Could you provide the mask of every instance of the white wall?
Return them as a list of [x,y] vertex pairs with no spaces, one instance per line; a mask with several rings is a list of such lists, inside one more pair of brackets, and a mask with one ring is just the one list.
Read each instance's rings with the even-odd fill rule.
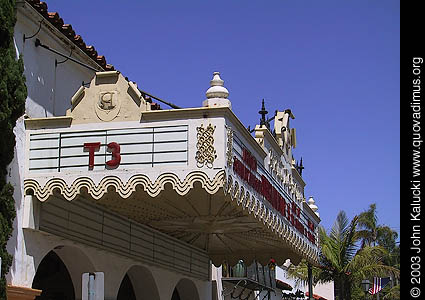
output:
[[[37,36],[24,42],[23,35],[30,36],[37,32],[41,18],[29,4],[18,5],[17,21],[14,34],[14,39],[17,55],[21,55],[24,60],[24,71],[28,93],[26,104],[26,114],[33,118],[65,114],[66,109],[70,107],[70,99],[84,79],[85,83],[93,76],[94,72],[69,61],[60,65],[55,69],[55,58],[62,61],[60,57],[40,47],[35,47],[35,38],[39,38],[42,42],[59,51],[65,53],[70,52],[70,47],[68,46],[43,25]],[[30,258],[26,256],[24,237],[22,230],[23,184],[25,169],[25,130],[22,116],[17,122],[14,132],[16,137],[15,156],[9,167],[8,181],[14,186],[14,195],[16,211],[16,218],[14,222],[14,230],[7,246],[9,253],[13,254],[14,258],[11,270],[7,277],[9,282],[18,285],[28,286],[28,278],[22,277],[22,268],[26,268],[29,263]],[[80,59],[85,58],[73,55]]]
[[[42,17],[36,14],[34,9],[28,5],[23,6],[25,7],[18,6],[17,21],[14,32],[15,42],[18,54],[23,56],[24,64],[24,71],[28,92],[28,96],[26,104],[26,111],[27,115],[33,118],[38,117],[65,115],[66,109],[70,107],[70,100],[75,91],[81,86],[82,81],[87,82],[94,76],[94,72],[69,60],[66,63],[60,64],[55,68],[55,59],[62,62],[64,58],[49,51],[41,47],[35,47],[35,41],[37,37],[44,44],[62,53],[67,54],[71,53],[71,44],[67,45],[62,41],[44,24],[41,26],[41,30],[34,38],[23,41],[24,34],[27,37],[36,33],[39,27],[39,21]],[[73,52],[72,57],[77,59],[85,63],[89,63],[88,56],[84,61],[84,56],[79,55],[80,50],[77,46]]]
[[[279,267],[276,267],[276,279],[278,279],[289,284],[293,287],[293,291],[284,291],[288,293],[290,292],[294,293],[298,290],[305,292],[303,293],[308,292],[308,285],[296,285],[295,280],[288,277],[286,270],[283,269]],[[334,285],[333,281],[325,284],[317,284],[317,285],[313,287],[313,294],[316,294],[321,296],[327,299],[328,300],[334,300]]]
[[[76,299],[81,299],[81,277],[84,272],[104,272],[105,276],[105,300],[109,300],[116,299],[121,282],[127,272],[128,272],[136,293],[143,296],[152,295],[159,295],[159,298],[149,298],[153,300],[170,300],[175,287],[182,281],[185,282],[184,288],[180,294],[183,298],[182,292],[190,293],[199,295],[199,299],[211,300],[211,282],[201,280],[187,276],[171,271],[141,263],[138,261],[95,248],[83,245],[52,235],[32,230],[24,230],[25,240],[25,263],[20,265],[20,272],[14,275],[12,285],[31,287],[37,268],[44,257],[49,251],[53,250],[62,260],[67,268],[73,282]],[[149,285],[142,285],[149,278]],[[140,290],[141,285],[145,288]],[[196,300],[196,298],[189,298]]]

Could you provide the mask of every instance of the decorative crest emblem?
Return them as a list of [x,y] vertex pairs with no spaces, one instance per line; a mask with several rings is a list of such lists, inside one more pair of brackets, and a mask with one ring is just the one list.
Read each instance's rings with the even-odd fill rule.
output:
[[100,92],[98,101],[95,104],[95,110],[98,117],[103,121],[110,121],[114,119],[118,114],[119,113],[121,104],[117,96],[117,92],[115,91],[108,91],[106,92]]

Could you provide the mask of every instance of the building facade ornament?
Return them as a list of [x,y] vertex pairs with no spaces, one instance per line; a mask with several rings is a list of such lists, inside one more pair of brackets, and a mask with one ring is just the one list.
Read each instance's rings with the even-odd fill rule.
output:
[[[228,175],[223,189],[224,193],[229,196],[232,202],[236,205],[243,208],[248,213],[252,215],[260,222],[270,230],[278,235],[280,239],[287,242],[290,246],[292,251],[301,255],[306,256],[311,260],[318,263],[318,253],[310,242],[304,242],[302,236],[293,228],[289,225],[288,221],[278,214],[271,208],[265,205],[262,201],[251,195],[250,191],[246,190],[245,189],[243,184],[241,184],[230,175]],[[295,260],[296,263],[299,260]]]
[[233,163],[233,131],[231,127],[227,126],[226,130],[227,132],[227,143],[226,156],[227,162],[226,160],[227,166],[228,167],[232,167]]
[[185,195],[192,189],[195,182],[199,182],[206,191],[211,194],[216,193],[223,185],[226,171],[222,170],[217,173],[214,178],[210,179],[206,173],[199,171],[190,172],[182,181],[175,173],[167,173],[161,174],[153,183],[147,175],[141,174],[132,176],[127,182],[123,182],[118,176],[106,176],[96,185],[94,181],[89,177],[80,177],[75,180],[69,186],[62,178],[52,178],[42,187],[35,179],[26,179],[24,182],[24,190],[26,194],[34,194],[38,200],[44,202],[57,191],[67,200],[71,201],[81,194],[82,189],[86,189],[88,194],[95,200],[99,200],[107,193],[109,188],[114,188],[117,194],[123,198],[129,198],[136,190],[137,186],[141,186],[146,193],[152,197],[158,196],[165,188],[165,184],[171,184],[174,191],[181,196]]
[[121,101],[117,95],[117,91],[109,91],[105,92],[99,92],[99,100],[94,103],[96,115],[98,116],[100,120],[105,121],[112,121],[119,113],[121,106]]
[[67,111],[67,115],[73,118],[72,124],[100,123],[105,122],[136,121],[140,120],[142,113],[151,110],[151,104],[146,101],[142,96],[136,84],[127,80],[119,71],[109,71],[105,72],[97,72],[87,87],[82,85],[71,98],[71,108]]
[[320,217],[318,210],[318,206],[315,203],[315,201],[313,197],[311,195],[308,200],[308,204],[309,206],[315,214],[319,217]]
[[224,86],[224,81],[220,77],[220,72],[213,72],[213,78],[210,82],[210,88],[206,91],[206,95],[207,99],[203,103],[203,107],[229,107],[231,110],[231,103],[228,98],[229,92]]
[[215,127],[210,124],[204,129],[203,124],[197,128],[197,143],[196,145],[197,149],[195,158],[197,162],[197,167],[201,168],[205,166],[212,169],[214,161],[217,156],[216,151],[214,147],[214,137]]

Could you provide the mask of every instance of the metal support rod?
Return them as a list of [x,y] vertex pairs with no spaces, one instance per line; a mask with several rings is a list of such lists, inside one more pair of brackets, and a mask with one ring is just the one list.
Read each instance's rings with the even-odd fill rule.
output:
[[26,37],[25,33],[23,36],[23,42],[26,43],[24,42],[28,39],[30,39],[34,37],[40,32],[43,21],[43,20],[42,18],[39,22],[39,27],[37,31],[32,35],[28,37]]
[[235,289],[236,291],[236,289],[240,283],[244,282],[245,286],[246,284],[247,283],[245,279],[242,279],[238,281],[236,285],[232,288],[232,291],[228,294],[226,295],[224,294],[225,290],[222,291],[222,296],[225,297],[226,297],[232,294]]
[[181,109],[182,108],[174,104],[161,99],[148,93],[144,91],[139,89],[140,92],[144,95],[146,95],[159,101],[173,108],[177,109]]
[[63,57],[68,59],[78,64],[91,70],[95,72],[98,72],[103,71],[83,63],[71,57],[56,50],[52,49],[46,45],[42,44],[38,38],[37,38],[35,42],[35,46],[37,47],[39,46],[56,54]]
[[313,300],[313,284],[312,267],[310,263],[308,265],[308,284],[309,296],[309,300]]
[[69,59],[72,55],[74,47],[71,47],[71,50],[69,56],[62,61],[58,62],[55,58],[55,67],[57,67],[57,65],[64,63],[69,60]]
[[[35,45],[37,47],[39,46],[54,53],[65,58],[65,60],[61,62],[57,62],[56,65],[65,62],[66,60],[70,60],[95,72],[99,72],[104,71],[95,68],[79,61],[75,59],[68,55],[62,53],[54,49],[53,49],[46,45],[42,44],[40,40],[36,38]],[[172,103],[166,101],[158,97],[152,95],[144,91],[139,89],[140,92],[144,95],[146,95],[159,101],[175,109],[180,109],[182,108]],[[72,55],[72,50],[71,53]]]

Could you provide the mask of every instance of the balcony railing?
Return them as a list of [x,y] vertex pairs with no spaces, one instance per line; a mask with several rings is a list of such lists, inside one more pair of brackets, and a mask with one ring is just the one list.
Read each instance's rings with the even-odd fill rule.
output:
[[275,269],[273,264],[262,266],[259,262],[255,261],[247,267],[241,259],[235,266],[231,267],[227,263],[223,263],[222,268],[222,280],[236,283],[239,281],[244,280],[248,281],[243,286],[247,286],[249,285],[251,289],[262,290],[266,288],[268,289],[272,289],[276,288],[276,276]]

